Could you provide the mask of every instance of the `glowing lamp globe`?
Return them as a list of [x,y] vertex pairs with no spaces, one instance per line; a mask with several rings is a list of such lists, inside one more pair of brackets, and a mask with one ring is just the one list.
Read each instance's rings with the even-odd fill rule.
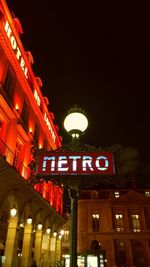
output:
[[64,121],[64,127],[67,132],[71,134],[73,138],[79,138],[80,135],[84,133],[88,126],[88,122],[87,118],[84,113],[85,112],[76,106],[70,110]]
[[41,230],[42,228],[42,223],[40,221],[39,224],[37,226],[38,230]]
[[15,217],[17,213],[17,210],[15,206],[10,210],[10,213],[11,217]]

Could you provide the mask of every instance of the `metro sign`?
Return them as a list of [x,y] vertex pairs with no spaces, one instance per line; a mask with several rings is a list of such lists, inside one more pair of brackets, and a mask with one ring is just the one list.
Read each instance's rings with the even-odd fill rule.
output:
[[40,155],[38,164],[36,172],[36,175],[44,176],[47,175],[101,175],[113,175],[115,174],[114,165],[114,160],[112,152],[97,152],[93,151],[95,152],[61,152],[63,153],[55,152],[48,152]]

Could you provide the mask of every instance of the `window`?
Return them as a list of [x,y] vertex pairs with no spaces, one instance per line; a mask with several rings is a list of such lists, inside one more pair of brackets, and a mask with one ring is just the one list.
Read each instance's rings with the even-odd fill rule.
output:
[[99,214],[92,214],[92,226],[93,232],[98,232],[99,230]]
[[12,68],[9,66],[7,70],[6,76],[4,84],[4,89],[9,97],[11,99],[13,96],[15,87],[16,81],[15,75]]
[[121,214],[115,214],[115,229],[119,232],[124,231],[123,222],[123,215]]
[[39,134],[39,127],[37,123],[35,124],[34,137],[35,140],[38,144]]
[[65,230],[64,232],[63,239],[64,242],[68,242],[69,240],[69,230]]
[[116,262],[118,267],[126,267],[127,265],[127,260],[126,249],[125,242],[121,240],[115,240],[115,246],[116,258]]
[[125,248],[125,242],[123,241],[118,241],[118,248]]
[[138,240],[133,240],[131,244],[132,245],[133,257],[134,265],[138,267],[145,267],[148,260],[147,259],[147,251],[145,251],[144,245],[142,241]]
[[118,250],[117,253],[117,266],[122,267],[126,266],[126,262],[127,264],[126,259],[126,251],[124,250]]
[[14,164],[15,168],[18,170],[20,170],[21,166],[21,163],[19,159],[21,151],[22,145],[22,143],[20,139],[18,138],[17,140],[15,153]]
[[150,229],[150,209],[144,209],[145,220],[147,229]]
[[25,121],[26,125],[28,124],[29,112],[29,108],[28,104],[26,100],[24,100],[24,102],[21,116],[24,123]]
[[87,267],[90,267],[95,266],[93,267],[98,267],[98,257],[93,255],[88,255],[87,258]]
[[139,216],[138,214],[133,214],[131,215],[132,223],[132,227],[134,232],[140,232],[141,231],[140,227],[140,223]]

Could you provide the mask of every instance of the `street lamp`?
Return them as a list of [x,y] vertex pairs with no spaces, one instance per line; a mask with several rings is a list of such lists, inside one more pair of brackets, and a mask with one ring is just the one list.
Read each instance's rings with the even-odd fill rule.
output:
[[[96,184],[103,183],[107,184],[114,183],[118,177],[115,175],[114,158],[113,154],[115,153],[115,158],[117,158],[118,153],[121,149],[118,149],[118,145],[108,149],[101,148],[97,149],[94,147],[89,145],[81,144],[80,139],[81,135],[83,135],[88,126],[88,121],[85,112],[80,108],[75,106],[69,110],[64,120],[64,127],[68,134],[70,134],[72,138],[72,142],[59,148],[54,151],[46,151],[40,150],[40,151],[35,149],[33,157],[33,162],[32,171],[34,175],[32,177],[34,183],[46,181],[50,181],[54,182],[58,185],[64,185],[68,189],[71,202],[71,215],[70,219],[71,223],[70,258],[70,267],[77,267],[77,208],[79,192],[79,188],[83,188],[86,186],[92,186]],[[94,179],[90,179],[93,174]],[[38,166],[35,163],[37,160]]]
[[[64,121],[64,127],[67,132],[72,136],[72,150],[76,150],[79,144],[80,138],[80,136],[84,133],[88,126],[88,121],[84,111],[80,108],[76,106],[73,107],[73,108],[69,110],[66,117]],[[70,266],[72,267],[76,267],[77,265],[77,202],[79,191],[79,187],[78,183],[76,184],[71,184],[71,183],[67,186],[69,186],[69,193],[71,201],[71,234],[70,255]]]
[[72,139],[78,139],[84,132],[87,129],[88,125],[88,121],[84,111],[76,106],[73,107],[73,108],[69,110],[67,115],[64,121],[64,127],[67,132],[72,136]]
[[15,217],[17,213],[17,209],[15,205],[14,205],[12,209],[11,207],[10,213],[11,217]]
[[32,218],[30,214],[29,215],[27,218],[27,224],[30,225],[32,224]]
[[51,230],[50,226],[46,229],[46,233],[49,234],[50,234]]
[[43,228],[41,221],[40,221],[37,226],[38,230],[42,230],[42,226]]

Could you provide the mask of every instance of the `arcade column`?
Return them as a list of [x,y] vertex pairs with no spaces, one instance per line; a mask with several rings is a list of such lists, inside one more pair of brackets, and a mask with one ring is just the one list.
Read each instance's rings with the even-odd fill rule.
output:
[[56,244],[56,236],[52,236],[51,238],[50,245],[50,266],[54,266],[55,262],[55,258]]
[[17,248],[16,244],[17,240],[17,228],[18,218],[16,217],[10,217],[8,227],[6,242],[4,255],[5,257],[5,261],[3,265],[3,267],[14,267],[14,261],[15,263],[14,255],[17,255]]
[[43,267],[46,267],[50,265],[50,235],[48,234],[44,234],[43,237],[42,245],[43,259]]
[[61,239],[59,236],[56,241],[56,247],[55,260],[56,262],[60,262],[61,260]]
[[30,264],[31,254],[30,256],[31,252],[31,248],[32,232],[32,225],[26,224],[24,228],[23,246],[22,251],[21,266],[22,267],[28,267]]
[[42,230],[37,229],[36,231],[35,240],[35,246],[34,253],[34,257],[38,266],[40,265],[41,257],[42,253],[41,255],[42,241]]

